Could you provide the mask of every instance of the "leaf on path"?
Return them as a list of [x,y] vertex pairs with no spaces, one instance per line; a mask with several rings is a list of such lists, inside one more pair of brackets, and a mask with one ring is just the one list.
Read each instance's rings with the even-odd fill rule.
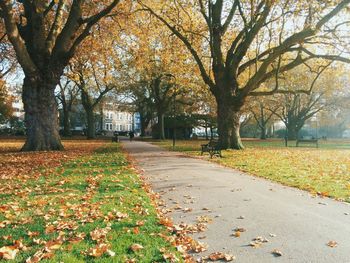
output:
[[254,248],[260,248],[262,244],[263,243],[252,241],[254,242],[250,242],[249,245],[250,246]]
[[283,253],[279,250],[275,249],[271,252],[274,256],[279,257],[283,255]]
[[269,240],[263,237],[259,236],[255,238],[254,237],[253,241],[262,243],[266,243],[270,241]]
[[197,221],[200,223],[212,223],[213,221],[213,219],[211,217],[207,216],[203,215],[205,216],[199,216],[197,217]]
[[241,233],[246,232],[246,229],[241,227],[238,227],[233,230],[235,231],[232,235],[236,237],[237,237],[237,238],[241,236]]
[[332,248],[337,247],[338,243],[335,241],[330,241],[327,243],[327,247],[328,246]]
[[233,236],[238,238],[239,237],[241,236],[241,232],[237,231],[231,235],[233,235]]
[[227,262],[232,261],[236,258],[233,255],[227,254],[220,252],[215,252],[211,254],[207,257],[212,261],[214,261],[223,260]]

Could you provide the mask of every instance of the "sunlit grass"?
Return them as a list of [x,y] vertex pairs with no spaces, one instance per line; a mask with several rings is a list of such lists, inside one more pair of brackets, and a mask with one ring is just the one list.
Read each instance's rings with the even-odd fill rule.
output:
[[[124,155],[116,144],[110,144],[91,155],[68,161],[47,173],[31,174],[29,179],[21,181],[19,175],[15,178],[0,178],[0,184],[7,186],[0,197],[0,247],[11,246],[16,242],[21,242],[25,248],[18,248],[19,252],[12,262],[23,262],[40,250],[48,256],[40,262],[124,262],[131,260],[138,262],[164,262],[162,253],[167,252],[173,253],[175,249],[160,235],[169,236],[168,232],[160,223],[150,198],[143,187],[143,183]],[[104,244],[116,255],[112,256],[106,253],[94,257],[92,249],[98,244]],[[93,238],[92,231],[107,229],[106,236],[97,241]],[[48,241],[58,242],[57,248],[51,250],[52,255],[47,248]],[[143,249],[134,252],[130,247],[136,243],[142,245]],[[118,218],[117,213],[123,213],[125,217]]]

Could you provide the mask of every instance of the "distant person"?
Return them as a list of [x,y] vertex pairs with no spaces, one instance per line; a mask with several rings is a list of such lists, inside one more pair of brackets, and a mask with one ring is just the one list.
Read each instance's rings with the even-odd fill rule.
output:
[[113,141],[118,142],[119,142],[119,138],[118,137],[119,134],[116,130],[114,133]]
[[134,137],[134,132],[132,131],[130,131],[129,134],[130,141],[132,141]]

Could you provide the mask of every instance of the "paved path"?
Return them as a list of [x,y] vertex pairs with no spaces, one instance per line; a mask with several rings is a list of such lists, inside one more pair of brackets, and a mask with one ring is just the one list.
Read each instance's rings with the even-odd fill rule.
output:
[[[258,178],[202,160],[186,157],[180,153],[165,151],[156,146],[143,142],[123,142],[124,147],[137,162],[140,168],[144,169],[145,173],[155,192],[159,192],[169,208],[175,207],[177,201],[181,207],[192,208],[192,212],[175,211],[170,214],[175,223],[184,222],[188,224],[194,224],[197,216],[206,215],[212,217],[214,222],[208,225],[208,230],[198,236],[207,236],[202,241],[209,245],[208,251],[199,255],[202,256],[212,252],[220,251],[234,254],[236,258],[235,262],[288,262],[343,263],[350,262],[350,204],[333,201],[327,198],[313,198],[306,192],[287,187]],[[259,249],[248,246],[252,239],[258,236],[266,237],[270,241],[263,244]],[[247,230],[238,239],[231,235],[235,227],[242,227]],[[274,257],[270,252],[276,248],[284,253],[282,257]],[[332,240],[336,241],[339,245],[333,249],[325,245]],[[211,211],[202,210],[208,207]],[[270,234],[277,235],[272,238]]]

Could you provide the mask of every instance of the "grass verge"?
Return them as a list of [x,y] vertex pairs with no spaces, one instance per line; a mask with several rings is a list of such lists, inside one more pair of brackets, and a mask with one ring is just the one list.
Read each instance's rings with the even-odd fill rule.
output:
[[160,225],[155,209],[150,198],[142,186],[142,182],[134,169],[116,144],[110,144],[91,155],[66,162],[49,173],[25,175],[26,180],[22,181],[20,177],[1,179],[0,184],[6,184],[6,192],[0,193],[0,258],[13,258],[13,262],[65,262],[69,263],[80,262],[164,262],[164,255],[170,259],[175,253],[175,248],[163,238],[170,235],[164,226]]

